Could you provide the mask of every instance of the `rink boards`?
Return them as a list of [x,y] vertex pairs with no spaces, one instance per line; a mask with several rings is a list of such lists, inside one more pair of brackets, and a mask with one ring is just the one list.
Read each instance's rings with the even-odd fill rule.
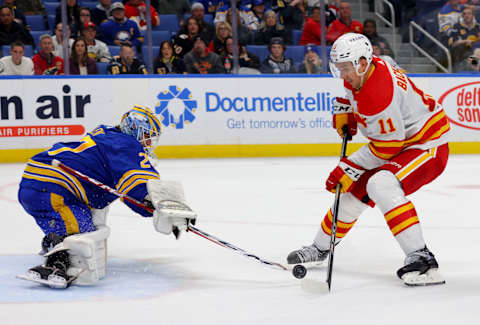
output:
[[[161,143],[156,153],[161,158],[288,156],[308,156],[339,155],[339,139],[331,125],[332,103],[335,97],[344,95],[342,82],[327,75],[310,77],[305,75],[263,76],[244,76],[228,77],[208,75],[204,76],[175,76],[166,78],[157,76],[47,77],[1,77],[0,85],[0,162],[20,162],[59,141],[81,141],[82,135],[100,124],[116,125],[123,113],[134,105],[139,104],[150,107],[162,121],[163,127]],[[410,76],[413,82],[442,103],[451,123],[451,152],[456,153],[480,153],[480,80],[473,75],[416,74]],[[365,138],[357,134],[349,150],[354,150],[366,142]]]

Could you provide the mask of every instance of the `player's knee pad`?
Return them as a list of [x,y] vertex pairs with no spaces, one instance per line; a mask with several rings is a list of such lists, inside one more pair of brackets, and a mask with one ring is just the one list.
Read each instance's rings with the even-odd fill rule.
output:
[[73,283],[79,285],[89,285],[93,284],[106,275],[106,266],[107,246],[106,242],[110,232],[109,226],[99,226],[96,231],[72,235],[65,238],[61,244],[57,245],[48,255],[62,249],[67,249],[70,257],[70,266],[67,271],[68,275],[78,277]]
[[341,195],[340,196],[339,209],[338,218],[343,222],[349,223],[355,221],[362,213],[366,209],[367,205],[363,203],[359,200],[351,193],[348,192]]
[[383,213],[393,208],[406,202],[405,195],[400,182],[397,178],[391,171],[381,170],[370,177],[367,183],[366,187],[368,195],[379,207]]

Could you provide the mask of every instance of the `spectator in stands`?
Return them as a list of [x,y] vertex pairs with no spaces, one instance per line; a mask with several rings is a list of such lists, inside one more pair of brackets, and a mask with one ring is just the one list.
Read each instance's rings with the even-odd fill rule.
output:
[[14,20],[21,25],[26,28],[28,26],[25,15],[24,14],[22,11],[23,10],[18,9],[16,5],[15,4],[15,0],[4,0],[2,5],[6,5],[13,9],[14,16]]
[[196,2],[201,3],[205,9],[206,13],[210,14],[214,16],[219,8],[220,7],[224,5],[222,4],[226,1],[224,0],[196,0]]
[[310,17],[307,18],[300,38],[299,45],[313,44],[317,45],[321,45],[321,31],[322,27],[320,23],[321,21],[321,8],[319,7],[312,8]]
[[273,37],[281,37],[286,44],[292,44],[291,32],[286,30],[277,20],[277,16],[275,12],[271,10],[267,10],[264,15],[264,19],[255,35],[255,44],[263,45],[267,45]]
[[173,48],[171,41],[163,41],[160,46],[160,50],[158,55],[154,62],[154,74],[186,74],[186,68],[183,60],[180,58],[174,55]]
[[253,22],[252,27],[253,25],[253,30],[258,30],[259,27],[263,20],[264,15],[265,11],[265,7],[264,0],[251,0],[251,8],[253,16]]
[[289,31],[296,29],[302,29],[304,22],[304,18],[306,11],[304,5],[303,0],[274,0],[273,3],[272,8],[278,15],[280,19],[280,23]]
[[[77,5],[77,0],[66,0],[67,7],[67,20],[73,35],[76,35],[81,26],[80,21],[79,10],[80,8],[78,4]],[[61,5],[59,5],[56,9],[55,25],[56,25],[62,21],[61,9]]]
[[69,61],[69,67],[71,75],[85,75],[98,74],[98,69],[95,60],[88,57],[87,46],[86,42],[83,38],[79,38],[74,41],[72,48],[72,52]]
[[[336,19],[336,15],[340,1],[336,0],[337,1],[325,1],[325,22],[326,26],[327,26]],[[320,0],[307,0],[305,1],[306,5],[306,12],[308,16],[311,16],[314,9],[315,8],[320,8],[321,2],[320,4]]]
[[[244,68],[253,69],[257,70],[259,74],[260,66],[260,62],[259,58],[255,55],[247,51],[245,44],[238,44],[239,61],[239,65],[240,69]],[[233,53],[234,43],[232,37],[227,37],[226,42],[226,52],[222,57],[222,61],[226,73],[232,73],[234,66],[234,58]]]
[[26,15],[31,15],[42,14],[46,15],[46,11],[44,6],[42,0],[17,0],[16,3],[18,8]]
[[[55,28],[54,33],[55,34],[52,38],[54,46],[54,55],[58,56],[63,58],[63,25],[62,23],[58,23]],[[72,46],[74,39],[71,38],[71,33],[69,25],[67,25],[68,47],[68,56],[70,55]]]
[[87,44],[87,48],[88,56],[98,62],[109,62],[111,59],[111,55],[108,46],[103,42],[97,39],[96,38],[96,25],[92,22],[86,22],[83,27],[82,32],[82,36],[85,40]]
[[148,74],[148,73],[144,64],[141,60],[135,57],[135,50],[133,46],[129,44],[122,44],[120,51],[120,55],[114,57],[109,65],[108,64],[107,71],[111,74]]
[[440,10],[438,14],[439,30],[443,39],[447,39],[452,31],[454,25],[459,21],[464,5],[460,4],[460,0],[448,0],[445,4]]
[[193,38],[201,34],[204,38],[203,31],[194,17],[189,17],[186,21],[184,26],[180,29],[174,39],[173,46],[175,55],[181,58],[183,58],[186,54],[192,50],[193,46]]
[[[236,9],[238,14],[238,25],[242,25],[250,30],[255,30],[256,26],[254,22],[254,17],[253,13],[250,8],[246,5],[247,3],[241,0],[235,0],[237,1],[236,5]],[[225,1],[223,6],[218,9],[215,15],[214,23],[215,25],[219,22],[223,21],[227,21],[231,24],[231,22],[227,18],[228,15],[231,15],[230,1]]]
[[193,48],[190,52],[185,55],[184,60],[187,72],[194,74],[214,74],[225,73],[221,59],[219,55],[215,53],[208,51],[208,45],[206,40],[202,36],[198,35],[193,38]]
[[18,23],[14,21],[12,8],[4,5],[0,7],[0,46],[5,45],[9,45],[16,41],[20,41],[25,44],[34,46],[34,44],[32,36],[28,30]]
[[221,56],[224,56],[226,51],[226,42],[227,38],[232,36],[232,30],[230,25],[226,22],[219,22],[216,26],[216,35],[212,42],[210,42],[209,46],[209,50],[212,51]]
[[80,24],[79,27],[80,27],[78,31],[80,35],[80,33],[82,28],[86,22],[88,22],[92,21],[91,18],[91,13],[89,8],[87,7],[80,7],[79,10],[79,20]]
[[138,49],[140,48],[143,42],[143,38],[140,33],[137,23],[126,18],[123,4],[120,2],[114,2],[111,7],[111,12],[112,18],[101,24],[100,29],[104,38],[104,41],[109,45],[115,45],[119,46],[124,45],[131,45]]
[[332,44],[336,39],[344,34],[350,32],[363,34],[363,27],[361,23],[351,18],[351,8],[349,3],[345,1],[340,3],[339,12],[339,18],[335,20],[330,24],[328,28],[326,37],[327,43]]
[[194,2],[191,8],[191,16],[195,18],[196,19],[199,26],[203,31],[204,36],[209,42],[212,41],[215,36],[216,30],[215,31],[215,26],[209,23],[204,20],[205,10],[203,4],[199,2]]
[[449,37],[448,42],[452,56],[452,60],[454,65],[464,61],[471,53],[472,49],[480,44],[480,26],[477,22],[474,15],[474,11],[472,7],[467,6],[463,8],[459,22],[454,25]]
[[323,72],[322,69],[322,61],[319,57],[315,50],[314,44],[309,44],[305,46],[305,54],[304,59],[300,66],[299,65],[298,73],[309,74],[320,74]]
[[111,10],[112,0],[99,0],[99,2],[95,8],[91,10],[91,18],[97,27],[98,26],[107,21],[111,16]]
[[480,73],[480,48],[476,48],[470,56],[459,64],[457,65],[456,70],[458,72],[473,72]]
[[262,73],[276,74],[289,73],[296,73],[293,60],[284,56],[284,53],[286,49],[285,43],[281,37],[273,37],[270,41],[268,48],[269,49],[270,55],[263,61],[260,69]]
[[32,37],[29,31],[16,22],[14,20],[14,16],[12,8],[6,5],[2,5],[4,6],[0,6],[0,46],[9,45],[14,42],[18,40],[25,44],[34,46],[34,42]]
[[394,53],[390,46],[388,42],[385,38],[378,35],[377,33],[376,24],[375,20],[371,19],[366,19],[363,24],[363,34],[370,40],[371,44],[375,44],[379,46],[384,54],[394,58]]
[[55,75],[64,74],[64,63],[63,59],[59,57],[54,55],[54,46],[52,36],[47,34],[43,34],[45,35],[40,36],[40,50],[32,59],[34,65],[34,69],[35,75]]
[[[146,18],[147,14],[146,10],[147,10],[145,2],[141,0],[128,0],[124,6],[125,12],[125,16],[129,19],[134,21],[137,23],[138,27],[141,31],[145,31],[147,28],[147,23]],[[153,6],[150,6],[151,23],[152,27],[160,25],[160,20],[157,12]]]
[[33,65],[33,61],[29,58],[24,56],[24,45],[21,41],[17,41],[12,43],[10,49],[10,56],[6,56],[0,59],[0,75],[33,75],[34,71]]
[[169,14],[173,14],[177,15],[180,27],[184,25],[184,15],[191,12],[191,6],[189,0],[160,0],[158,10],[160,15]]
[[[253,38],[254,32],[244,25],[245,24],[238,23],[237,26],[237,31],[238,39],[239,41],[244,43],[249,44]],[[226,22],[228,22],[232,27],[232,31],[233,29],[233,23],[232,10],[228,9],[226,18]],[[236,12],[237,18],[237,22],[241,21],[239,14],[239,10],[237,8]]]

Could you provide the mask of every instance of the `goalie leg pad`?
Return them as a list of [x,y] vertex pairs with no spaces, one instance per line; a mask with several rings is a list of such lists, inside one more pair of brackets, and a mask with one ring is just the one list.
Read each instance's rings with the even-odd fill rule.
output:
[[95,283],[99,280],[105,277],[106,273],[107,239],[110,233],[109,226],[99,226],[96,231],[87,233],[78,234],[66,237],[65,240],[46,255],[49,255],[60,249],[67,249],[70,256],[70,266],[67,271],[68,275],[76,278],[72,283],[78,285],[91,285]]

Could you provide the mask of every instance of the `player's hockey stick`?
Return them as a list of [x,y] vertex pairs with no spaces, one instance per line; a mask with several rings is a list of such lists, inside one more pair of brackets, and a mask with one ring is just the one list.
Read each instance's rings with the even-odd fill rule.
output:
[[[339,203],[340,197],[341,184],[339,183],[336,187],[336,191],[332,214],[332,225],[330,242],[328,262],[327,277],[328,290],[330,291],[331,287],[332,276],[334,256],[335,245],[337,228],[338,214]],[[344,125],[343,130],[344,135],[342,145],[340,159],[346,156],[347,143],[349,139],[348,127]]]
[[[51,162],[53,166],[58,167],[90,183],[135,205],[151,213],[153,213],[155,209],[152,208],[137,200],[119,192],[111,187],[68,166],[55,159]],[[279,268],[283,270],[287,270],[286,267],[279,263],[269,261],[262,259],[257,256],[205,232],[197,228],[192,225],[188,225],[186,230],[208,240],[216,244],[234,251],[259,262],[266,265]]]

